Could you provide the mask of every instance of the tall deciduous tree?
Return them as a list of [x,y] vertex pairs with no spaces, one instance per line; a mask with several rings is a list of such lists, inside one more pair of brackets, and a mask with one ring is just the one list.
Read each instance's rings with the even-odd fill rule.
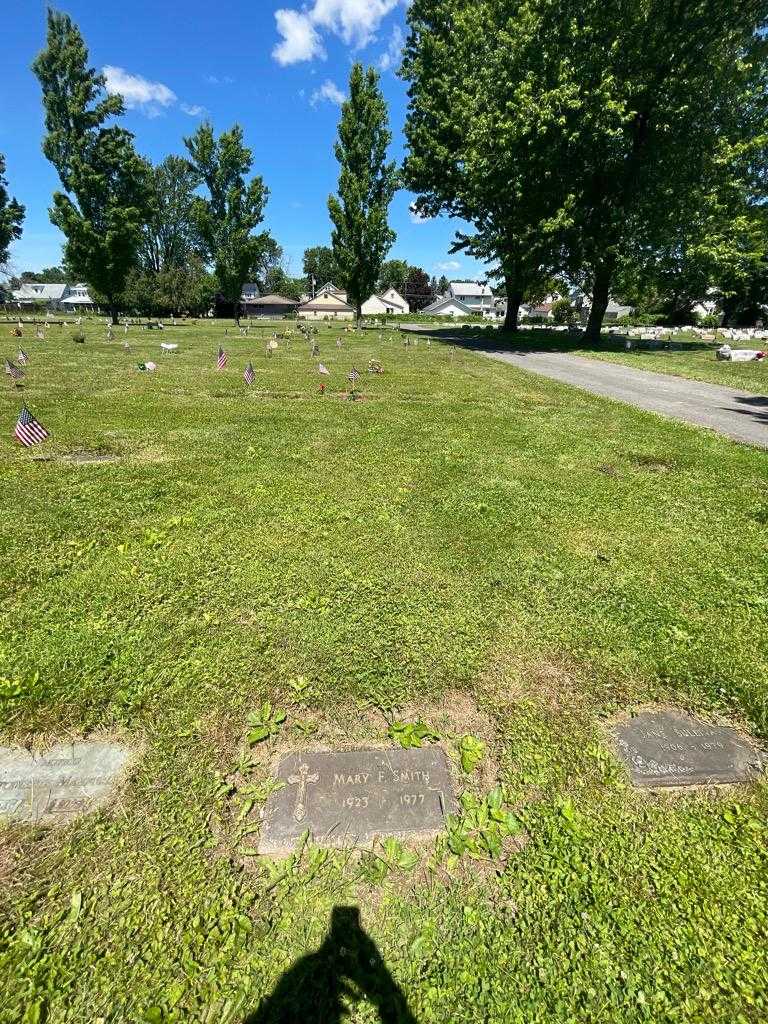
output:
[[24,207],[8,194],[7,181],[5,177],[5,157],[0,153],[0,267],[8,261],[10,243],[21,236],[23,222],[25,211]]
[[132,133],[116,126],[104,127],[107,120],[124,112],[122,97],[105,93],[105,77],[88,66],[88,52],[80,32],[68,16],[49,9],[47,19],[47,44],[32,65],[42,87],[46,130],[42,151],[55,167],[65,192],[54,192],[50,219],[66,236],[64,255],[68,267],[106,300],[114,323],[129,270],[135,265],[143,227],[150,214],[152,200],[148,164],[134,152]]
[[360,317],[362,304],[374,289],[383,262],[396,237],[388,224],[388,209],[397,186],[398,177],[395,162],[387,163],[387,150],[391,140],[388,124],[387,107],[380,89],[378,75],[372,68],[366,70],[356,62],[350,75],[349,98],[343,103],[335,154],[340,166],[338,197],[330,196],[328,200],[329,213],[334,226],[332,233],[333,250],[351,303]]
[[395,288],[400,294],[404,294],[404,289],[410,268],[406,260],[393,259],[384,262],[381,267],[377,284],[379,291],[383,292],[390,288]]
[[198,171],[185,158],[170,154],[158,165],[153,167],[151,182],[154,202],[151,216],[145,228],[140,253],[142,269],[158,273],[166,268],[183,266],[195,254],[199,253],[200,245],[193,217],[193,211],[197,188],[201,181]]
[[484,246],[497,249],[511,295],[519,294],[551,271],[586,271],[592,302],[587,334],[597,338],[616,272],[671,242],[681,222],[696,217],[714,191],[732,189],[766,136],[765,0],[640,0],[583,0],[576,6],[551,0],[414,0],[408,12],[411,29],[402,73],[411,82],[407,132],[412,154],[407,162],[409,183],[423,193],[419,208],[430,214],[444,209],[472,220]]
[[303,270],[307,280],[307,288],[311,291],[313,278],[316,289],[328,283],[332,283],[337,287],[345,287],[346,282],[342,279],[340,270],[335,258],[333,250],[328,246],[316,246],[305,249],[303,257]]
[[404,169],[407,184],[420,194],[415,208],[430,217],[445,212],[473,223],[476,232],[459,236],[454,250],[463,249],[485,261],[502,264],[508,298],[506,328],[516,330],[519,305],[537,291],[542,276],[549,276],[558,246],[553,230],[558,226],[552,215],[562,196],[562,170],[551,153],[546,127],[531,116],[523,117],[527,102],[524,85],[515,90],[508,67],[502,84],[486,67],[498,58],[512,67],[536,65],[537,47],[547,43],[516,27],[515,17],[526,5],[520,0],[510,0],[506,24],[499,18],[490,35],[484,19],[492,14],[493,0],[474,2],[467,0],[413,0],[408,15],[410,30],[401,75],[409,81],[409,106],[406,128],[409,150]]
[[206,122],[201,125],[193,136],[184,140],[193,165],[208,190],[208,198],[195,197],[192,213],[197,232],[214,267],[221,294],[225,301],[232,305],[237,317],[244,283],[264,252],[273,242],[268,232],[253,234],[255,228],[262,222],[268,191],[261,177],[255,175],[248,183],[245,178],[251,171],[253,159],[251,150],[243,144],[242,128],[237,124],[216,139],[211,125]]

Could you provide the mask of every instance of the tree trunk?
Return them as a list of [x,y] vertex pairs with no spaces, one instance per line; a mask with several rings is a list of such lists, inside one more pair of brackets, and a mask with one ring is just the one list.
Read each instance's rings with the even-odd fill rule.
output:
[[109,301],[109,309],[111,320],[112,325],[116,326],[119,324],[118,315],[118,309],[117,304],[113,301]]
[[585,340],[594,343],[599,342],[603,320],[608,305],[610,286],[615,262],[609,258],[598,263],[595,268],[593,287],[592,302],[585,332]]
[[507,289],[507,304],[505,318],[502,330],[506,332],[516,332],[518,329],[518,319],[520,306],[522,302],[522,293],[511,291]]

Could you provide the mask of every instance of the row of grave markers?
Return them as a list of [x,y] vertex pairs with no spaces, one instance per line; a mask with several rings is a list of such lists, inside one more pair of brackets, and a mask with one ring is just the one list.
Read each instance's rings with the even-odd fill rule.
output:
[[[453,779],[446,752],[438,744],[414,749],[390,748],[296,751],[283,755],[275,769],[274,786],[263,809],[257,853],[271,855],[287,854],[308,834],[317,845],[336,847],[368,846],[382,836],[421,837],[438,834],[445,828],[447,816],[458,809]],[[662,789],[742,783],[757,779],[768,764],[768,757],[746,736],[729,726],[711,724],[679,711],[649,709],[612,726],[612,744],[636,787]],[[130,752],[120,744],[79,742],[55,748],[39,757],[19,748],[0,748],[0,818],[44,824],[64,823],[105,803],[130,762]]]

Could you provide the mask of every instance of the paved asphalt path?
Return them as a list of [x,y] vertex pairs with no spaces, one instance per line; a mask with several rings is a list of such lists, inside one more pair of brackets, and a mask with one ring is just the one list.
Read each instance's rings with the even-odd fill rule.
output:
[[627,403],[642,409],[711,429],[734,440],[768,449],[768,397],[756,395],[726,387],[669,375],[631,368],[624,365],[557,352],[523,351],[512,352],[487,349],[473,349],[484,355],[604,397]]

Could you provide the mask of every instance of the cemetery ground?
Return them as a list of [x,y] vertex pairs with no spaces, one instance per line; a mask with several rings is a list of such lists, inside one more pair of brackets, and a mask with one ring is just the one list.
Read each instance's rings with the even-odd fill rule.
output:
[[[50,328],[45,342],[0,323],[5,355],[22,345],[30,357],[23,392],[6,383],[1,392],[0,743],[44,745],[81,736],[123,742],[134,754],[132,769],[111,804],[66,826],[0,825],[0,1022],[337,1021],[328,979],[351,975],[341,998],[357,1024],[379,1020],[374,1004],[390,984],[389,1022],[759,1022],[768,1015],[765,938],[768,921],[768,791],[762,783],[661,794],[634,788],[611,747],[609,722],[644,707],[682,708],[768,736],[767,454],[423,338],[407,348],[396,331],[353,333],[322,325],[316,340],[331,377],[320,378],[306,342],[295,333],[267,359],[268,328],[244,338],[223,322],[131,331],[107,342],[103,323],[90,322],[76,345],[70,328]],[[441,841],[381,843],[362,854],[303,845],[287,860],[253,856],[272,765],[280,752],[420,742],[447,750],[463,808]],[[22,397],[53,437],[38,448],[21,449],[10,439]],[[360,370],[360,402],[344,399],[350,367]],[[220,343],[230,356],[225,371],[214,368]],[[250,358],[256,382],[248,388],[241,375]],[[160,355],[160,341],[179,343],[177,353]],[[384,374],[367,374],[368,359],[380,360]]]

